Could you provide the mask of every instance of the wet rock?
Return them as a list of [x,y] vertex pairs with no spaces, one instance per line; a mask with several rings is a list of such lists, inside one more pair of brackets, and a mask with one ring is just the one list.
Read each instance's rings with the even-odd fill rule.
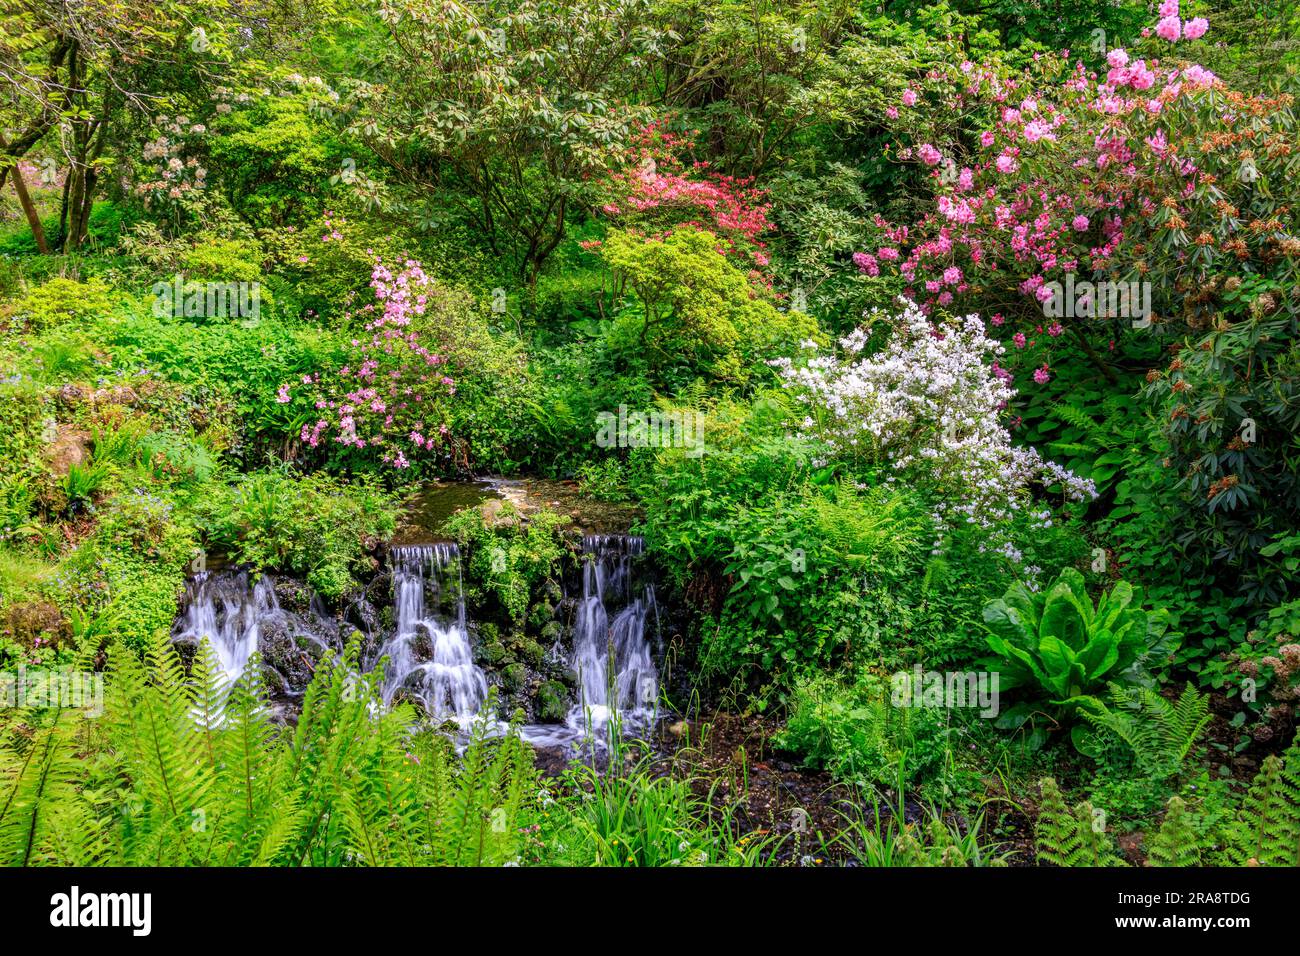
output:
[[295,628],[288,618],[269,620],[263,623],[260,633],[259,647],[264,667],[274,672],[279,679],[271,683],[272,689],[295,695],[304,692],[325,649],[315,640]]
[[502,672],[502,687],[509,692],[516,692],[522,688],[527,677],[527,670],[524,664],[516,662],[505,667]]

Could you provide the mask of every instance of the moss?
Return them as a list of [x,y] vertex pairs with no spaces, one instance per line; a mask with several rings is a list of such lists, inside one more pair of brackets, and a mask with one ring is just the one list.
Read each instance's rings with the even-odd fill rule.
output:
[[505,689],[514,693],[523,687],[527,676],[527,670],[524,664],[517,662],[509,665],[504,669],[502,679]]
[[519,653],[522,658],[534,666],[539,666],[542,662],[544,655],[543,647],[535,641],[530,639],[520,642],[518,647]]
[[544,721],[559,721],[564,719],[568,710],[568,690],[563,683],[552,680],[542,682],[537,691],[535,712],[538,719]]

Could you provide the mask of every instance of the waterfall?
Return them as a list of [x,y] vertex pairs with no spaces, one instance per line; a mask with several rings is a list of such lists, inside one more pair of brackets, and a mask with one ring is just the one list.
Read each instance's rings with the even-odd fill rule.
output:
[[[552,650],[577,677],[577,698],[562,724],[534,724],[524,729],[524,737],[542,746],[566,746],[591,737],[599,746],[615,714],[624,732],[640,732],[652,726],[657,716],[658,679],[647,631],[658,633],[654,588],[637,573],[638,558],[645,552],[643,538],[621,535],[592,535],[582,542],[582,597],[576,608],[570,647],[558,643]],[[453,543],[394,546],[389,552],[395,627],[382,635],[370,631],[362,665],[367,669],[384,656],[389,660],[381,684],[385,704],[410,698],[437,720],[453,719],[464,727],[483,710],[488,690],[487,676],[474,662],[467,629],[459,548]],[[260,649],[272,690],[291,698],[301,697],[321,652],[341,650],[343,631],[314,593],[299,614],[280,608],[272,575],[253,576],[242,570],[197,573],[187,582],[185,601],[173,629],[173,640],[196,643],[206,637],[225,677],[232,682],[242,674],[252,654]]]
[[390,704],[399,690],[420,701],[430,715],[466,723],[478,713],[487,695],[487,677],[473,662],[466,624],[459,550],[455,544],[445,543],[396,547],[390,550],[390,566],[393,573],[396,631],[379,652],[390,657],[384,687],[385,702]]
[[267,616],[280,611],[270,576],[264,576],[250,587],[248,573],[242,572],[199,572],[186,585],[185,607],[173,631],[173,640],[198,642],[206,638],[229,683],[236,681],[241,675],[252,653],[258,649],[261,621]]
[[652,584],[639,586],[634,571],[635,558],[644,553],[644,540],[639,537],[619,535],[591,535],[583,539],[583,595],[577,611],[570,664],[578,678],[578,703],[568,712],[564,728],[528,727],[525,737],[541,745],[553,745],[589,735],[598,743],[616,713],[623,731],[640,731],[652,726],[657,715],[658,679],[647,637],[647,623],[658,619]]

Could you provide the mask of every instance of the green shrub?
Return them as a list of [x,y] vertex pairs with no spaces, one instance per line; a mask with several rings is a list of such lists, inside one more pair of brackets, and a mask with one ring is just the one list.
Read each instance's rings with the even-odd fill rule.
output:
[[[1136,602],[1134,588],[1122,581],[1100,597],[1094,609],[1080,572],[1066,568],[1050,587],[1035,593],[1019,582],[985,608],[984,619],[989,633],[986,640],[994,655],[985,665],[1000,672],[1002,690],[1020,689],[1028,698],[1005,712],[998,720],[999,727],[1026,730],[1033,745],[1042,745],[1049,731],[1036,717],[1048,712],[1054,727],[1073,725],[1080,706],[1095,699],[1109,682],[1124,686],[1145,686],[1154,683],[1151,670],[1165,662],[1177,644],[1176,636],[1168,631],[1167,615],[1162,611],[1146,611]],[[1087,730],[1076,726],[1072,734],[1077,747]]]
[[109,285],[94,277],[83,282],[60,277],[56,277],[32,289],[8,309],[8,323],[28,332],[39,332],[70,324],[79,324],[113,312],[117,297]]
[[868,789],[901,785],[918,790],[924,798],[947,801],[955,797],[964,798],[980,789],[977,771],[967,765],[964,753],[973,731],[958,710],[940,707],[914,707],[894,703],[889,685],[879,676],[860,670],[851,685],[831,676],[806,677],[797,682],[791,696],[787,723],[774,741],[778,747],[799,754],[805,766],[827,770],[840,781]]
[[555,565],[564,552],[558,532],[566,521],[562,516],[546,510],[534,512],[525,520],[509,502],[503,504],[494,522],[490,524],[481,509],[471,508],[460,511],[446,522],[444,529],[460,545],[467,600],[475,604],[490,599],[497,601],[506,622],[517,628],[523,628],[532,596],[555,572]]
[[396,497],[382,490],[373,479],[361,478],[349,483],[323,474],[294,475],[269,470],[244,476],[230,486],[216,486],[195,504],[196,522],[210,545],[226,549],[238,560],[263,570],[277,570],[299,574],[324,597],[336,598],[358,583],[358,575],[367,570],[366,553],[395,530],[397,508]]

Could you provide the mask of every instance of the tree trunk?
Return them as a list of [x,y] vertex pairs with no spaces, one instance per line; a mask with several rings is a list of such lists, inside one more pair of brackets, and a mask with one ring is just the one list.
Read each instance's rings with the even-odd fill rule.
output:
[[[38,251],[44,255],[48,255],[50,250],[39,215],[31,199],[22,176],[19,164],[19,157],[13,156],[13,167],[5,171],[12,175],[15,189],[20,204],[32,230]],[[3,137],[0,137],[0,151],[6,151],[10,148]],[[0,178],[0,187],[3,187],[3,178]]]
[[42,255],[50,255],[50,250],[38,212],[30,196],[18,165],[16,163],[10,172],[18,198],[33,234],[38,251]]

